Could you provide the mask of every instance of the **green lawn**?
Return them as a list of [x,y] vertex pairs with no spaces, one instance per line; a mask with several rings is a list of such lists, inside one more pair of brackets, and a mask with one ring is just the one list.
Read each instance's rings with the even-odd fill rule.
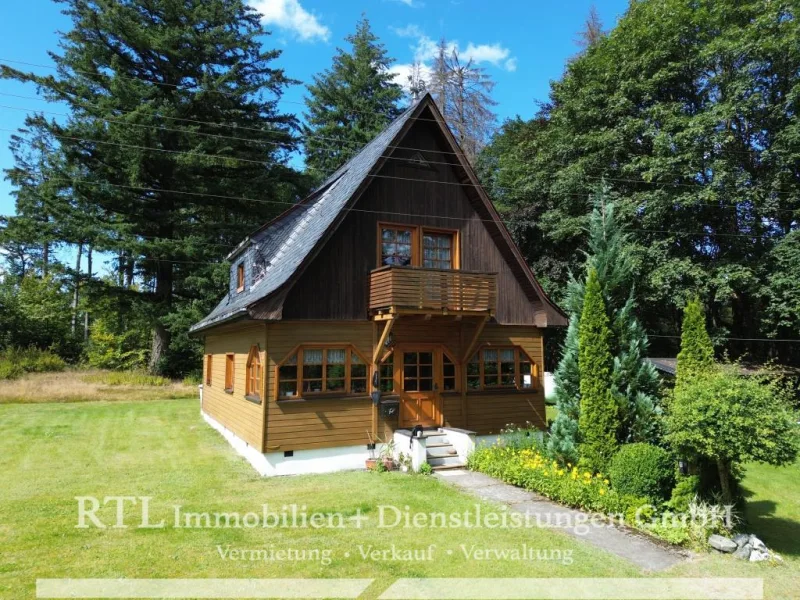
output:
[[[394,474],[349,473],[320,476],[262,479],[199,418],[197,400],[19,405],[0,405],[0,532],[3,542],[0,564],[0,598],[33,598],[36,577],[369,577],[377,580],[365,595],[374,598],[396,577],[635,576],[639,571],[622,560],[556,532],[543,530],[461,529],[378,529],[375,523],[378,504],[409,506],[411,512],[462,512],[473,508],[475,501],[429,477]],[[173,505],[182,504],[184,511],[257,512],[265,502],[276,509],[285,504],[307,505],[309,511],[355,514],[358,509],[371,518],[361,529],[175,529],[77,529],[77,496],[109,496],[153,496],[151,520],[171,519]],[[800,483],[797,471],[756,468],[749,470],[746,485],[757,491],[751,499],[751,518],[766,540],[785,553],[788,564],[778,567],[737,563],[726,557],[700,557],[665,574],[675,576],[749,576],[766,578],[770,598],[791,598],[800,587],[799,511]],[[274,563],[225,560],[219,556],[218,546],[239,548],[329,549],[332,562],[327,567],[315,561]],[[551,561],[467,561],[459,544],[496,548],[531,547],[572,553],[572,565]],[[385,548],[393,544],[401,548],[438,547],[435,561],[373,561],[361,559],[358,545]],[[98,513],[111,524],[115,511],[110,507]]]

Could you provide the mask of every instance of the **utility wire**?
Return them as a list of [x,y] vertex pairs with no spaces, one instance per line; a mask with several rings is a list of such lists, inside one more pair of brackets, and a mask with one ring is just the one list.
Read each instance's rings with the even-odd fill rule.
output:
[[[270,162],[238,157],[211,155],[206,153],[181,150],[174,150],[114,142],[57,134],[51,134],[54,138],[104,145],[177,155],[183,155],[198,158],[208,159],[214,161],[230,162],[231,161],[268,166]],[[457,182],[423,179],[395,176],[373,174],[369,177],[392,179],[423,183],[478,188],[483,186],[469,182]],[[763,213],[780,212],[795,213],[800,212],[800,207],[796,209],[765,209]],[[707,203],[703,203],[699,206],[707,206],[711,208],[726,209],[738,209],[738,206],[720,206]],[[408,158],[382,155],[380,158],[391,160],[401,160],[407,162]],[[14,129],[0,128],[1,131],[16,133]],[[569,194],[576,197],[585,198],[584,194]],[[19,138],[24,142],[31,144],[30,140]],[[745,234],[725,234],[752,237]],[[440,163],[452,166],[452,163]],[[598,180],[607,179],[598,176]],[[668,185],[655,183],[652,185]],[[523,221],[514,221],[518,223]]]
[[[169,189],[100,182],[75,178],[48,178],[49,181],[58,181],[74,184],[84,184],[102,187],[105,186],[132,190],[204,197],[225,200],[240,201],[285,206],[289,208],[303,206],[303,202],[297,203],[285,201],[215,194]],[[355,207],[341,209],[348,212],[375,214],[395,217],[434,218],[465,222],[474,221],[489,223],[496,223],[497,221],[490,219],[458,217],[403,212],[362,209]],[[674,232],[667,230],[653,230],[634,228],[624,228],[625,232],[666,233],[670,235],[693,237],[715,237],[720,236],[753,239],[761,237],[755,234],[743,234],[703,232]],[[522,219],[510,221],[499,219],[504,225],[524,223],[529,224],[535,224],[539,221]],[[371,177],[384,177],[395,179],[394,177],[375,175]],[[414,179],[410,181],[427,181]]]

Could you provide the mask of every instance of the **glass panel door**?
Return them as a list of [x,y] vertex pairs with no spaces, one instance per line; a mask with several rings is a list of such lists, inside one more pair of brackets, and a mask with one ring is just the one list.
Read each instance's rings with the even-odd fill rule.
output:
[[452,255],[453,249],[453,235],[448,233],[423,232],[423,267],[427,268],[446,269],[453,269]]

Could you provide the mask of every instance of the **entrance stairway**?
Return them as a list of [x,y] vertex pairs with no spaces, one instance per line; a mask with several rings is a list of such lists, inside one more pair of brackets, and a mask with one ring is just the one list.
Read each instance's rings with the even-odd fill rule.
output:
[[446,437],[446,434],[439,429],[427,430],[422,434],[426,439],[426,459],[434,471],[464,468],[465,465],[463,461],[458,455],[456,450]]

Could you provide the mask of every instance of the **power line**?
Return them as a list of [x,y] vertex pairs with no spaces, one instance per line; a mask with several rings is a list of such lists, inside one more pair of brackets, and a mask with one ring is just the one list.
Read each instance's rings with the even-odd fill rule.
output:
[[[204,193],[169,189],[91,181],[74,178],[49,178],[48,181],[61,181],[66,183],[102,186],[141,191],[214,198],[215,199],[262,203],[289,207],[302,206],[302,203],[297,203],[275,200],[267,200],[255,198]],[[435,218],[464,222],[475,221],[490,223],[497,223],[492,219],[457,217],[390,211],[383,211],[350,207],[341,209],[348,212],[375,214],[394,217]],[[626,228],[625,231],[634,232],[657,233],[667,233],[671,235],[699,237],[713,237],[720,236],[752,239],[761,237],[757,235],[716,233],[710,232],[673,232],[666,230],[650,230],[634,228]],[[534,220],[521,220],[509,221],[502,219],[498,220],[505,225],[523,223],[534,224],[538,222]],[[425,180],[418,180],[412,179],[411,181],[431,183]],[[384,177],[394,179],[394,177],[377,175],[373,177]]]
[[[198,85],[183,85],[157,81],[141,77],[136,77],[127,75],[115,74],[114,77],[132,81],[140,81],[151,84],[182,90],[195,92],[197,91],[211,93],[216,93],[225,96],[239,98],[242,94],[233,92],[229,92],[222,90],[205,88]],[[45,68],[58,71],[59,67],[55,66],[8,59],[0,57],[0,64],[7,63],[4,66],[12,68],[11,64],[18,64],[33,67]],[[82,70],[69,67],[73,72],[85,75],[103,77],[102,73]],[[277,102],[302,106],[306,106],[304,102],[287,100],[279,96]],[[351,110],[350,113],[363,115],[374,116],[374,114],[369,112],[357,110]],[[428,119],[420,119],[437,123],[437,119]],[[299,83],[305,85],[304,81]]]
[[[284,132],[259,130],[254,128],[242,128],[265,133],[275,133],[294,138],[284,142],[277,142],[187,130],[156,125],[134,123],[94,116],[97,120],[135,127],[176,132],[222,139],[236,140],[258,144],[266,144],[289,149],[291,141],[319,137],[308,134],[297,136]],[[259,161],[237,157],[228,157],[195,152],[154,148],[148,146],[124,145],[119,143],[55,134],[50,134],[55,137],[100,144],[114,145],[150,151],[184,154],[196,157],[208,156],[214,159],[240,161],[268,165],[268,161]],[[697,190],[703,189],[703,184],[684,184],[620,178],[611,176],[584,174],[585,177],[599,181],[607,181],[649,185],[660,188],[681,187]],[[398,149],[428,153],[458,154],[457,152],[432,149],[389,145],[386,149]],[[764,215],[780,212],[795,214],[800,211],[800,207],[796,209],[770,208],[752,209]],[[694,206],[712,208],[720,210],[739,210],[741,205],[722,206],[708,202],[703,202]],[[0,105],[0,107],[23,111],[31,111],[66,116],[71,116],[66,113]],[[227,126],[211,122],[171,117],[163,117],[169,119],[174,119],[215,126]],[[453,166],[453,162],[425,160],[429,164]],[[408,158],[384,155],[380,158],[407,162]],[[798,196],[789,192],[776,191],[777,196]],[[0,95],[24,98],[35,98],[0,92]],[[502,191],[515,191],[509,188],[494,185],[494,189]],[[585,194],[571,193],[567,196],[586,198]],[[16,130],[0,129],[12,133],[20,133]],[[464,186],[475,186],[470,183],[458,183]],[[335,139],[323,135],[320,139]],[[691,208],[693,205],[685,205],[681,208]],[[326,147],[330,149],[336,149],[331,146]],[[572,166],[563,163],[562,166]],[[127,111],[127,115],[133,111]]]
[[[267,166],[270,162],[238,157],[210,155],[206,153],[181,150],[174,150],[114,142],[56,134],[52,133],[53,137],[75,141],[148,151],[187,156],[226,162],[232,161]],[[375,174],[370,174],[368,177],[400,180],[414,182],[476,188],[483,186],[469,182],[457,182],[423,179]],[[716,234],[708,232],[697,232],[690,235],[718,235],[753,238],[759,236],[744,234]],[[383,156],[381,158],[406,161],[407,159],[401,157]],[[0,127],[0,131],[15,133],[15,130]],[[793,213],[800,211],[800,207],[798,211],[787,209],[774,209]],[[721,208],[737,208],[735,207],[717,207]],[[514,222],[521,223],[522,219]],[[583,195],[574,194],[582,198]],[[658,232],[656,229],[650,232]],[[671,232],[676,234],[680,232]],[[688,235],[690,233],[682,232]],[[715,205],[707,205],[710,207]]]
[[[760,342],[796,343],[800,343],[800,339],[794,339],[786,338],[782,339],[778,338],[750,338],[728,337],[717,337],[718,340],[735,341]],[[657,338],[681,339],[681,336],[677,335],[670,335],[648,334],[648,337]]]

